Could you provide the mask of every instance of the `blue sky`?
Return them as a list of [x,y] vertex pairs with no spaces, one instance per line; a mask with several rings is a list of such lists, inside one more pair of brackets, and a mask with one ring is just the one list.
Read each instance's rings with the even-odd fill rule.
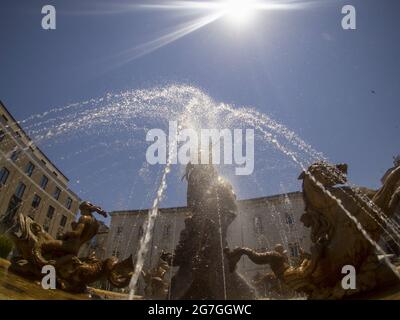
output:
[[[0,37],[2,45],[0,52],[0,98],[17,119],[21,120],[48,110],[114,92],[174,84],[191,85],[202,90],[216,101],[241,106],[250,106],[285,125],[332,161],[348,163],[350,180],[356,184],[378,188],[380,176],[392,165],[392,155],[400,153],[399,135],[400,131],[400,66],[399,21],[400,3],[395,0],[316,1],[302,9],[258,12],[245,26],[236,26],[224,19],[216,21],[154,51],[125,63],[130,55],[121,53],[153,40],[179,25],[197,17],[180,11],[116,10],[141,1],[42,1],[2,0],[0,7]],[[81,166],[82,158],[71,155],[83,149],[78,139],[66,140],[56,143],[48,142],[40,145],[49,156],[71,180],[71,188],[83,197],[104,206],[107,210],[146,207],[151,204],[155,180],[145,186],[134,176],[143,164],[129,159],[127,150],[110,158],[96,159],[96,153],[85,156],[92,161],[89,167]],[[252,188],[250,180],[244,181],[238,193],[240,198],[270,194],[300,189],[297,179],[298,169],[273,170],[259,179],[260,188]],[[178,183],[178,172],[172,175],[164,206],[184,205],[184,184]],[[51,4],[57,8],[57,30],[45,31],[41,28],[41,6]],[[357,30],[346,31],[341,28],[341,9],[344,4],[353,4],[357,11]],[[100,134],[87,137],[87,141],[100,142],[109,138]],[[149,180],[155,179],[160,168],[150,168]]]

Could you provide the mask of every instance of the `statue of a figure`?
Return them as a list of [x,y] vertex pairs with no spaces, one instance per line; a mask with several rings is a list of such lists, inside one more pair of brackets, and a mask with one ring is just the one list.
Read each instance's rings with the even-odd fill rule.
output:
[[44,257],[47,253],[56,252],[60,255],[72,255],[77,256],[79,250],[82,245],[93,238],[98,232],[100,225],[92,213],[96,212],[105,217],[107,217],[107,213],[99,207],[92,204],[89,202],[85,201],[80,204],[79,208],[81,213],[79,220],[71,223],[71,230],[61,235],[59,240],[53,240],[44,242],[40,247],[40,249],[35,253],[34,257],[37,258],[37,263],[45,265],[50,263]]
[[86,285],[104,278],[108,279],[115,287],[124,287],[128,285],[133,271],[132,257],[120,262],[114,257],[103,260],[98,259],[92,255],[86,258],[78,258],[77,255],[80,248],[85,242],[89,241],[97,234],[99,227],[99,223],[92,214],[96,212],[106,217],[105,211],[98,207],[88,202],[82,202],[80,206],[81,212],[81,216],[78,222],[72,222],[71,226],[72,230],[62,235],[60,240],[56,240],[45,231],[42,226],[35,222],[31,218],[20,213],[16,218],[14,227],[10,229],[9,233],[15,244],[18,253],[12,260],[9,270],[23,276],[39,280],[43,277],[41,270],[44,265],[53,265],[56,270],[58,288],[73,292],[84,292],[86,289]]
[[166,299],[168,292],[168,283],[165,279],[166,274],[171,269],[167,261],[169,255],[163,252],[160,257],[158,263],[156,267],[148,271],[149,272],[141,271],[146,284],[145,291],[145,297],[152,299]]
[[[284,264],[283,257],[278,258],[268,253],[260,254],[250,249],[237,249],[226,254],[234,266],[242,254],[246,254],[251,259],[257,263],[272,263],[272,257],[277,264],[274,273],[293,289],[307,294],[310,299],[340,299],[347,295],[363,292],[396,283],[398,279],[390,268],[384,262],[380,261],[376,253],[376,249],[359,229],[361,227],[373,241],[379,241],[382,231],[380,211],[391,218],[400,202],[400,166],[390,169],[382,181],[383,185],[378,191],[365,188],[352,188],[345,186],[336,186],[346,183],[347,177],[347,164],[332,165],[324,162],[319,162],[310,166],[307,171],[301,173],[299,179],[303,180],[303,194],[305,205],[305,212],[300,219],[305,226],[311,228],[311,239],[313,243],[310,254],[303,254],[303,261],[299,267],[289,267]],[[344,265],[351,265],[356,268],[357,276],[357,288],[353,290],[347,290],[343,289],[341,282],[343,276],[341,271]],[[358,226],[349,216],[357,220]]]
[[217,173],[213,165],[188,164],[184,178],[188,180],[187,201],[191,214],[185,220],[185,227],[181,233],[179,242],[173,255],[168,258],[170,265],[180,267],[171,282],[171,299],[229,299],[251,299],[255,297],[254,289],[236,272],[228,273],[228,264],[222,249],[227,246],[226,236],[228,227],[236,216],[237,209],[236,198],[232,186]]
[[281,244],[277,244],[274,249],[275,250],[260,253],[248,248],[236,248],[231,251],[227,248],[225,248],[224,253],[229,259],[229,265],[231,273],[235,268],[237,263],[243,255],[248,256],[251,261],[256,264],[263,265],[268,264],[275,275],[279,280],[283,280],[284,273],[289,266],[289,261],[286,250],[284,248]]

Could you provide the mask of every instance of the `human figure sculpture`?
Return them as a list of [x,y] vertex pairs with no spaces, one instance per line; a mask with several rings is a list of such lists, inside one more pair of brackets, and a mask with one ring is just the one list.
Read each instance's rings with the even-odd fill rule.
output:
[[188,189],[187,194],[188,204],[191,214],[185,220],[185,228],[181,231],[180,240],[174,253],[169,256],[168,260],[171,265],[179,268],[177,272],[171,281],[171,299],[251,299],[255,297],[254,289],[236,272],[228,273],[228,263],[222,252],[223,248],[227,246],[226,236],[228,227],[236,216],[236,197],[230,184],[216,173],[215,168],[211,165],[189,165],[184,176],[188,181]]
[[145,290],[145,297],[151,299],[166,299],[168,292],[168,287],[169,283],[166,281],[165,277],[167,273],[170,269],[170,267],[167,261],[168,255],[163,252],[160,257],[158,263],[156,267],[146,272],[142,270],[142,275],[145,281],[146,285]]
[[247,248],[236,248],[231,251],[227,248],[225,248],[224,253],[229,259],[229,268],[231,272],[235,269],[237,263],[242,256],[245,255],[254,263],[259,265],[263,265],[268,264],[275,275],[278,279],[283,280],[284,273],[289,266],[289,260],[286,252],[281,244],[277,244],[272,251],[264,252],[255,252],[254,250]]
[[84,292],[87,285],[100,279],[105,278],[117,287],[123,287],[128,286],[133,269],[132,257],[120,262],[114,257],[101,260],[92,255],[85,258],[78,258],[77,255],[81,245],[90,240],[98,233],[99,223],[93,216],[93,212],[97,212],[106,217],[106,213],[102,209],[88,202],[84,202],[80,204],[81,216],[78,222],[72,222],[71,230],[62,235],[60,240],[56,240],[44,230],[42,226],[35,222],[31,218],[20,213],[16,219],[14,227],[10,229],[9,233],[12,240],[14,241],[18,254],[12,258],[11,265],[9,270],[22,276],[34,279],[40,279],[44,276],[41,272],[43,265],[52,265],[56,268],[57,282],[57,287],[61,289],[73,292]]
[[70,255],[77,256],[82,245],[93,238],[98,232],[100,225],[92,213],[96,212],[105,217],[107,217],[107,213],[99,207],[94,205],[87,201],[83,201],[79,207],[81,215],[77,222],[73,221],[71,224],[71,230],[61,235],[59,240],[48,240],[41,244],[34,253],[34,256],[38,264],[45,265],[50,263],[44,257],[47,253],[56,252],[60,255]]

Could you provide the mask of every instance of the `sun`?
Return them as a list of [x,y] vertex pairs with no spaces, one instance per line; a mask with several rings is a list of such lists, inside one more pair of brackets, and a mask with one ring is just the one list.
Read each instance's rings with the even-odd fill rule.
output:
[[252,0],[224,0],[221,4],[221,10],[224,16],[230,19],[234,23],[241,24],[249,20],[255,12],[257,8],[258,1]]

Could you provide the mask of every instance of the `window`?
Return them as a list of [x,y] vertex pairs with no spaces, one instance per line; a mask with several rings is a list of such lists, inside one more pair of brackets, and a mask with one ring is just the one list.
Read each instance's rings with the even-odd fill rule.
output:
[[67,209],[71,209],[73,200],[69,197],[68,196],[66,203],[66,207]]
[[33,162],[29,162],[26,167],[25,172],[29,177],[31,177],[35,168],[35,166],[31,163]]
[[19,183],[16,190],[15,195],[17,198],[22,199],[24,193],[26,188],[26,185],[24,183],[20,182]]
[[112,257],[113,256],[117,258],[119,258],[120,254],[120,252],[116,249],[114,249],[112,253]]
[[61,193],[61,189],[57,187],[56,187],[53,195],[56,200],[58,200],[60,196]]
[[34,209],[35,207],[35,209],[39,207],[41,200],[40,196],[39,196],[36,194],[35,194],[32,201],[32,204],[31,204]]
[[22,203],[22,200],[15,195],[12,195],[10,198],[7,209],[4,216],[3,215],[2,220],[6,222],[9,221],[11,222],[13,220],[17,213]]
[[286,223],[289,225],[292,225],[294,223],[294,219],[292,214],[288,213],[286,213],[285,216]]
[[10,158],[11,160],[15,162],[18,158],[20,153],[20,151],[18,150],[14,150],[11,155]]
[[171,225],[168,224],[164,226],[163,231],[163,238],[165,239],[169,238],[171,229]]
[[0,142],[4,140],[2,139],[4,139],[6,134],[5,133],[3,130],[0,130]]
[[299,257],[300,253],[300,247],[299,243],[295,242],[297,243],[289,243],[288,245],[291,257]]
[[7,168],[3,167],[0,171],[0,184],[5,185],[6,182],[8,178],[9,174],[9,172]]
[[120,235],[121,234],[123,230],[123,226],[118,226],[116,231],[117,235]]
[[40,183],[40,187],[44,190],[45,190],[48,183],[48,178],[44,175],[43,175]]
[[51,221],[54,215],[54,211],[55,211],[54,207],[50,206],[49,206],[45,220],[43,224],[43,226],[46,232],[49,232]]
[[61,217],[60,226],[64,227],[66,225],[67,221],[67,217],[64,215]]
[[260,217],[256,216],[254,219],[254,228],[256,233],[258,234],[262,234],[263,232],[263,227],[262,222]]
[[48,211],[46,217],[47,215],[47,218],[51,220],[53,218],[55,209],[53,208],[55,207],[49,206]]

